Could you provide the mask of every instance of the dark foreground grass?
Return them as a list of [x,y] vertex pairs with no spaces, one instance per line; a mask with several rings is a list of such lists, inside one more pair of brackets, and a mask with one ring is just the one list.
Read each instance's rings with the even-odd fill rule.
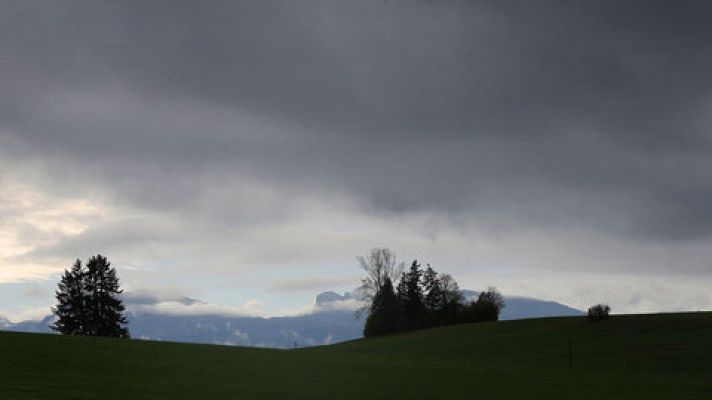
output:
[[[31,334],[0,333],[0,399],[184,399],[407,399],[712,399],[712,313],[621,316],[592,324],[581,318],[560,318],[503,322],[450,327],[308,349],[275,350]],[[571,341],[573,367],[569,365],[569,336]]]

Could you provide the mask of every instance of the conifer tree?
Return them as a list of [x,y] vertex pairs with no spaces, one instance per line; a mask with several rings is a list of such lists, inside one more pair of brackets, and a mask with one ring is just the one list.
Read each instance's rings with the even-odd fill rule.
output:
[[71,269],[65,271],[58,285],[58,289],[56,293],[57,304],[52,310],[56,317],[56,321],[51,325],[52,329],[62,334],[71,335],[125,337],[129,336],[128,330],[125,326],[128,322],[124,315],[124,307],[122,302],[117,296],[122,293],[116,271],[104,256],[98,255],[91,258],[86,264],[86,268],[82,267],[81,261],[77,260]]
[[438,320],[438,315],[443,307],[443,295],[442,284],[436,271],[428,264],[424,272],[422,277],[424,297],[424,303],[429,325],[437,325],[441,322]]
[[82,335],[86,334],[86,323],[85,294],[83,291],[84,270],[80,260],[76,261],[70,270],[65,270],[63,275],[59,283],[56,293],[57,305],[51,309],[56,316],[56,320],[50,327],[57,332],[67,335]]
[[85,289],[88,295],[87,308],[88,323],[87,330],[89,335],[96,336],[125,337],[129,336],[128,330],[125,326],[128,322],[124,315],[124,304],[117,296],[122,293],[116,271],[104,256],[98,255],[91,258],[87,263],[87,269],[85,283]]
[[408,271],[403,274],[398,286],[398,297],[402,305],[403,313],[403,325],[404,329],[417,329],[422,327],[424,320],[424,314],[425,308],[423,300],[423,293],[421,285],[421,277],[422,273],[421,266],[416,259],[411,265]]
[[390,278],[386,277],[384,280],[380,290],[375,295],[371,307],[370,313],[366,321],[364,331],[364,336],[370,336],[394,333],[401,330],[401,305],[392,285]]

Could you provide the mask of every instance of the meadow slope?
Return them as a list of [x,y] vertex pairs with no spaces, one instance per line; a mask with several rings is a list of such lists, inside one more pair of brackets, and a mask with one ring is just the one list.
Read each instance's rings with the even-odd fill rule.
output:
[[0,332],[0,399],[200,399],[223,398],[261,399],[434,399],[459,398],[520,399],[712,399],[712,313],[672,314],[617,316],[607,321],[591,323],[580,317],[552,318],[454,326],[313,348],[278,350],[47,335]]

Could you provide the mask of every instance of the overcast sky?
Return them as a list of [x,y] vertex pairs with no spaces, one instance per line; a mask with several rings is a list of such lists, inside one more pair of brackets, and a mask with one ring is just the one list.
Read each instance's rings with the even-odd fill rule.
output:
[[47,312],[61,270],[97,252],[109,256],[127,290],[191,296],[212,303],[272,316],[305,307],[320,290],[349,290],[359,283],[355,257],[377,246],[391,248],[403,261],[418,259],[454,276],[463,288],[480,289],[494,284],[508,295],[535,296],[584,308],[596,302],[608,302],[616,313],[712,309],[712,3],[701,1],[267,1],[10,1],[3,1],[0,24],[0,314],[18,319]]

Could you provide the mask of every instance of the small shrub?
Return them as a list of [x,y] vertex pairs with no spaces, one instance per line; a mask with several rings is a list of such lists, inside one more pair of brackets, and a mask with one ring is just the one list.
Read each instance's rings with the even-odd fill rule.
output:
[[607,305],[603,304],[598,304],[593,306],[588,309],[588,319],[592,321],[598,321],[608,319],[610,316],[610,312],[611,308]]

